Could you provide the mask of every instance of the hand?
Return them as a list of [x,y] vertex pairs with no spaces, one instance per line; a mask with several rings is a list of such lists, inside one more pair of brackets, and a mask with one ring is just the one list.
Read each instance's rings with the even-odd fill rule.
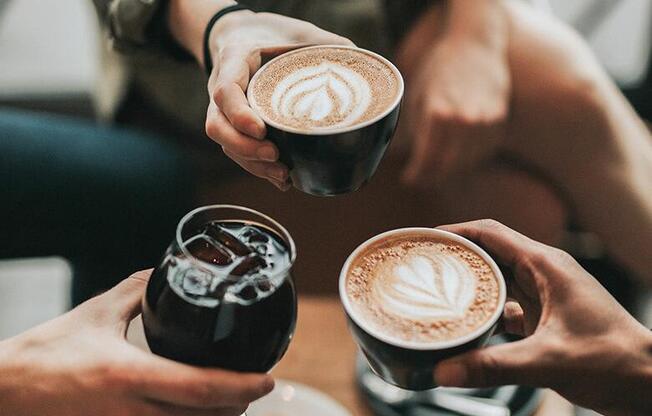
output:
[[312,44],[333,44],[352,45],[349,40],[321,29],[309,23],[280,15],[268,13],[255,13],[248,11],[238,11],[225,16],[217,22],[211,34],[212,57],[214,68],[208,83],[208,88],[211,98],[206,121],[206,132],[208,136],[221,145],[225,153],[242,167],[258,177],[265,178],[282,190],[289,189],[288,171],[287,167],[278,162],[278,150],[271,141],[264,140],[266,134],[264,122],[249,106],[245,94],[250,77],[260,68],[262,56],[276,55],[291,49]]
[[[401,48],[405,51],[398,57],[403,59],[401,66],[408,68],[408,85],[403,119],[400,128],[412,138],[412,151],[402,179],[411,185],[430,185],[442,180],[449,174],[469,169],[491,154],[500,142],[510,100],[510,75],[506,50],[507,42],[507,32],[497,29],[484,36],[466,27],[475,24],[464,20],[465,31],[451,31],[441,34],[437,28],[419,26],[433,26],[436,16],[428,12],[408,36]],[[495,20],[502,22],[503,15],[487,13]],[[429,35],[435,39],[424,42]],[[480,25],[485,24],[483,16]]]
[[620,306],[610,294],[567,253],[532,240],[494,221],[485,220],[439,227],[477,242],[513,272],[513,278],[508,283],[508,296],[512,298],[505,307],[504,324],[506,331],[527,337],[519,341],[474,351],[440,363],[435,372],[436,381],[443,386],[477,387],[511,384],[550,387],[571,401],[607,414],[648,415],[652,407],[650,388],[652,384],[652,335]]
[[268,375],[236,373],[214,369],[198,368],[178,363],[153,355],[127,343],[125,336],[129,321],[140,312],[140,303],[150,272],[140,272],[133,275],[108,292],[90,300],[64,315],[13,338],[0,342],[0,408],[3,414],[15,416],[31,415],[48,416],[124,415],[153,416],[240,416],[250,402],[270,392],[274,382]]

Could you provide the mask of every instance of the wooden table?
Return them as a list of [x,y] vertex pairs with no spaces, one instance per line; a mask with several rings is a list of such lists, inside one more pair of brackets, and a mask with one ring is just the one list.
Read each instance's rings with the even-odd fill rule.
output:
[[[300,382],[322,391],[341,403],[356,416],[373,416],[370,410],[365,404],[364,398],[357,392],[354,375],[354,368],[356,353],[356,347],[347,329],[345,317],[338,298],[334,297],[299,297],[299,314],[296,334],[286,355],[274,370],[273,376]],[[572,405],[552,391],[546,391],[543,401],[535,416],[564,416],[573,414]]]

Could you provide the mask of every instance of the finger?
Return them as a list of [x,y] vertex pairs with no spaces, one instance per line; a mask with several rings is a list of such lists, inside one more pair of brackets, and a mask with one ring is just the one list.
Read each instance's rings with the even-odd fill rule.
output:
[[254,175],[258,177],[270,180],[276,183],[282,184],[287,183],[289,176],[289,172],[286,166],[277,162],[264,162],[245,160],[229,150],[225,148],[223,149],[226,154],[243,168]]
[[241,158],[249,160],[260,160],[272,162],[278,160],[278,151],[275,145],[269,141],[263,141],[252,138],[236,130],[224,114],[214,103],[210,103],[207,111],[206,128],[206,134],[224,148]]
[[126,331],[127,326],[130,321],[141,312],[141,300],[153,269],[149,269],[134,273],[110,290],[82,304],[76,311],[84,315],[84,320],[90,322],[95,326],[109,326],[121,332]]
[[310,35],[302,36],[303,40],[312,44],[331,45],[356,46],[350,39],[344,37],[322,29],[316,26],[311,24],[315,28],[309,32],[303,32]]
[[465,237],[476,242],[489,251],[496,257],[498,261],[512,268],[516,268],[529,256],[539,252],[544,245],[533,240],[494,220],[489,220],[485,219],[456,224],[446,225],[437,228],[457,234]]
[[245,93],[250,77],[253,73],[251,68],[259,66],[260,60],[260,54],[247,51],[235,51],[231,49],[223,52],[220,57],[220,62],[214,88],[212,92],[212,97],[216,104],[236,130],[254,138],[261,139],[265,138],[265,126],[263,121],[249,106]]
[[195,367],[179,363],[159,357],[148,355],[147,363],[140,370],[137,383],[134,383],[138,393],[143,397],[178,406],[209,409],[219,407],[241,407],[269,393],[273,389],[274,383],[270,376],[263,374],[238,373],[219,369]]
[[513,301],[508,301],[505,306],[502,318],[502,324],[503,328],[506,333],[524,336],[526,335],[524,329],[524,313],[522,308],[517,302]]
[[542,350],[532,336],[523,340],[477,350],[440,362],[435,370],[435,381],[442,386],[469,387],[486,387],[517,384],[536,386],[546,386],[547,376],[542,358]]

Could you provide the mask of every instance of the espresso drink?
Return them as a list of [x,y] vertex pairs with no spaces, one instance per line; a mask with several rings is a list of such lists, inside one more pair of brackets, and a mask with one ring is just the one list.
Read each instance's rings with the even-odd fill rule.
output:
[[250,98],[252,106],[266,119],[282,127],[309,133],[314,132],[326,132],[332,130],[351,127],[372,120],[394,105],[400,92],[401,84],[395,71],[387,64],[373,55],[354,48],[318,47],[299,50],[285,55],[280,59],[273,61],[257,78],[252,87]]
[[[290,263],[289,250],[285,243],[275,232],[259,224],[236,221],[221,221],[201,224],[183,244],[180,255],[173,256],[169,253],[153,274],[145,296],[143,318],[148,343],[152,351],[167,358],[195,365],[217,367],[243,371],[266,372],[278,361],[287,349],[296,321],[296,306],[294,285],[288,275]],[[216,278],[216,269],[226,278]],[[196,265],[198,260],[207,266]]]
[[378,241],[365,249],[351,264],[346,281],[346,291],[356,315],[366,326],[384,334],[398,344],[408,342],[414,345],[433,346],[442,341],[450,341],[469,335],[485,324],[495,313],[499,306],[500,290],[498,280],[489,264],[479,255],[470,249],[454,241],[417,233],[395,235]]
[[277,145],[281,162],[288,166],[293,185],[306,193],[323,196],[347,193],[357,190],[373,175],[392,137],[397,124],[403,90],[403,80],[398,70],[386,59],[374,53],[353,47],[337,46],[315,46],[294,50],[275,58],[263,66],[251,79],[247,93],[249,103],[265,122],[267,129],[267,138]]

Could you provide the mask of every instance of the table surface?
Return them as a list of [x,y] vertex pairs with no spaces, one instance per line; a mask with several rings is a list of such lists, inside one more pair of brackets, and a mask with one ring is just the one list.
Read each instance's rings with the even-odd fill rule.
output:
[[[346,407],[354,416],[372,416],[372,412],[365,404],[364,398],[358,392],[355,384],[354,369],[356,347],[348,331],[344,314],[337,297],[310,297],[302,296],[299,301],[299,313],[296,334],[286,355],[273,372],[274,377],[297,381],[317,389],[329,395]],[[573,406],[552,391],[546,391],[543,401],[535,416],[556,416],[573,415]]]

